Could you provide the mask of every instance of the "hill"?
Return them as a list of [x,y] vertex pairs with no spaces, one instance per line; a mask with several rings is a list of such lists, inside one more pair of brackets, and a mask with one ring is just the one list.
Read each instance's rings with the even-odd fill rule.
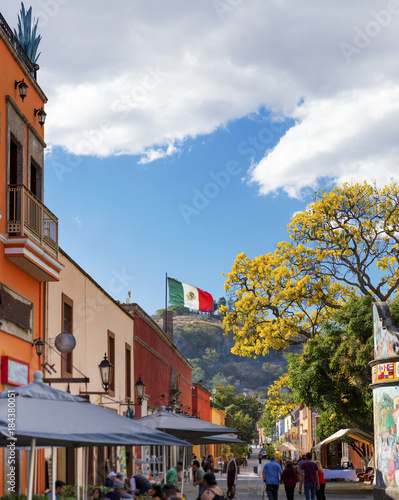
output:
[[[284,373],[286,365],[286,360],[283,354],[279,354],[274,351],[265,356],[260,356],[255,359],[237,356],[231,353],[234,342],[231,334],[223,335],[221,316],[215,315],[210,316],[204,315],[174,316],[174,343],[183,354],[195,367],[193,374],[193,383],[201,380],[204,386],[210,389],[218,385],[225,385],[230,384],[235,386],[238,392],[247,392],[258,391],[265,396],[267,389],[271,383]],[[163,321],[158,318],[153,318],[161,325]]]

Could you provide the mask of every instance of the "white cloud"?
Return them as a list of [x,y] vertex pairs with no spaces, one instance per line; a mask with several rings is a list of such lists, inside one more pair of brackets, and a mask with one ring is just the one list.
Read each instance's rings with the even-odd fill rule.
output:
[[[221,126],[266,107],[277,115],[295,119],[297,123],[252,171],[252,180],[259,183],[262,194],[282,189],[292,196],[299,196],[302,189],[316,186],[321,177],[333,178],[338,182],[351,178],[386,178],[396,174],[398,154],[397,148],[399,67],[397,63],[397,49],[399,38],[399,1],[353,0],[349,2],[296,0],[223,0],[226,9],[221,16],[213,0],[148,0],[144,2],[94,0],[82,2],[66,0],[31,0],[34,14],[40,18],[42,35],[39,82],[50,99],[47,106],[46,139],[49,144],[61,146],[76,154],[93,154],[101,157],[121,154],[142,155],[141,164],[180,152],[186,138],[211,133]],[[0,8],[11,26],[16,24],[16,6],[10,1]]]
[[354,179],[359,180],[375,180],[385,183],[393,176],[397,176],[399,161],[399,146],[397,139],[399,132],[399,86],[371,91],[360,91],[356,90],[342,93],[332,99],[316,100],[304,104],[292,115],[297,121],[297,125],[290,129],[274,149],[252,169],[251,180],[260,184],[261,194],[267,194],[282,189],[293,197],[300,197],[302,189],[309,187],[317,188],[317,180],[323,177],[332,178],[338,184]]

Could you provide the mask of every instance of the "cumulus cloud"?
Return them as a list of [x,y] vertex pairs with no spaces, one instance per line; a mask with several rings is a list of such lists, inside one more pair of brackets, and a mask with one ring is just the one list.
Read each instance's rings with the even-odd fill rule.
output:
[[285,135],[274,149],[252,168],[251,180],[260,184],[260,193],[267,194],[283,189],[288,195],[297,198],[301,196],[301,190],[309,187],[316,188],[319,178],[330,178],[340,184],[352,180],[375,180],[385,183],[392,177],[397,175],[399,162],[399,146],[396,139],[399,133],[399,85],[391,88],[385,88],[372,91],[350,91],[341,93],[332,99],[316,100],[303,104],[292,116],[298,122]]
[[[399,36],[399,1],[354,0],[350,2],[304,0],[300,2],[285,0],[226,0],[222,2],[185,0],[133,2],[126,0],[111,3],[104,0],[77,2],[66,0],[32,0],[34,15],[39,18],[39,30],[42,35],[39,82],[50,99],[47,106],[46,139],[50,145],[60,146],[75,154],[105,156],[124,154],[142,155],[141,165],[177,153],[184,147],[185,139],[213,133],[217,128],[265,108],[273,114],[294,120],[295,124],[251,171],[251,180],[259,184],[261,193],[266,194],[284,189],[290,196],[298,197],[303,189],[316,187],[320,179],[325,177],[341,182],[350,178],[387,178],[395,174],[398,156],[397,143],[399,68],[396,55]],[[1,11],[12,27],[16,24],[15,4],[7,2]]]

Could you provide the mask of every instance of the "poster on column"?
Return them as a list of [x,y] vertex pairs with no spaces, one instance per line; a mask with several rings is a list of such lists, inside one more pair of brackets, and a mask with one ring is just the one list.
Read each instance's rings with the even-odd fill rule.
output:
[[374,389],[374,416],[375,438],[375,448],[376,452],[375,459],[375,464],[377,472],[376,477],[376,485],[382,487],[394,487],[399,488],[399,386],[383,386],[378,388]]

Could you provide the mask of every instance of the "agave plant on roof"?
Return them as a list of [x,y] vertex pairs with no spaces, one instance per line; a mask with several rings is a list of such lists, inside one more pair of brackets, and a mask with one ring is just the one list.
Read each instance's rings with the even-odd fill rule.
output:
[[31,62],[36,63],[41,53],[37,54],[37,50],[41,39],[41,35],[36,36],[38,21],[34,17],[32,21],[32,6],[26,12],[24,2],[21,2],[21,8],[20,13],[18,16],[18,31],[14,30],[15,35]]

